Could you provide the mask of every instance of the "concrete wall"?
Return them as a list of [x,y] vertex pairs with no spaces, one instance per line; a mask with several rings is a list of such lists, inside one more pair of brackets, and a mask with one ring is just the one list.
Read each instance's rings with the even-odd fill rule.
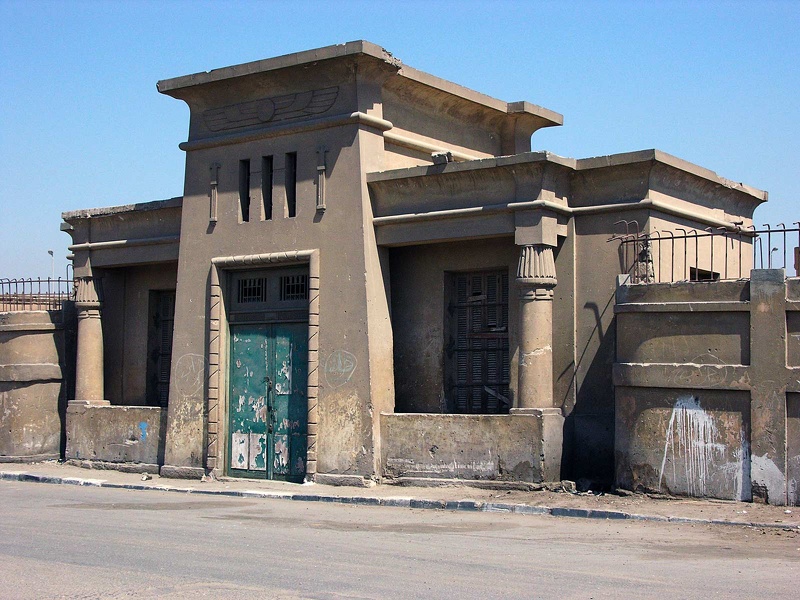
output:
[[66,400],[69,369],[65,366],[74,360],[71,350],[74,330],[74,315],[68,306],[64,311],[37,311],[0,313],[0,462],[20,462],[60,458],[62,448],[62,425]]
[[617,486],[630,489],[655,490],[673,494],[796,505],[800,502],[800,369],[796,364],[800,343],[796,322],[800,309],[800,279],[784,280],[783,270],[752,270],[751,280],[619,286],[616,297],[617,361],[613,368],[616,388],[616,425],[615,446]]
[[534,415],[481,415],[381,414],[381,427],[383,450],[384,474],[387,478],[410,477],[539,482],[543,479],[540,453],[542,430],[542,419]]
[[157,473],[163,461],[163,433],[165,413],[161,408],[149,407],[102,406],[70,405],[68,409],[67,428],[66,457],[71,463],[86,467],[101,468],[111,465],[115,468],[125,467],[129,470]]
[[790,391],[787,395],[787,423],[786,427],[787,447],[787,498],[790,504],[796,505],[800,504],[800,393]]
[[[630,153],[607,158],[580,159],[570,180],[569,205],[575,209],[575,319],[576,403],[567,417],[567,429],[573,431],[571,452],[573,468],[571,478],[587,478],[611,483],[615,461],[613,453],[615,430],[619,431],[619,420],[615,418],[614,393],[612,374],[617,335],[625,329],[636,329],[637,325],[619,327],[614,311],[615,293],[613,281],[618,273],[627,272],[617,245],[608,241],[612,234],[624,233],[626,227],[620,220],[628,221],[631,231],[651,232],[658,229],[674,230],[678,227],[702,230],[713,222],[743,221],[745,227],[750,225],[754,208],[766,199],[766,194],[740,184],[724,180],[710,171],[656,151],[654,160],[643,160],[645,153]],[[616,212],[577,212],[599,204],[619,205],[633,201],[628,210]],[[676,275],[684,269],[682,254],[675,264]],[[725,252],[716,246],[715,266]],[[734,259],[729,256],[729,270],[734,277]],[[701,268],[703,256],[710,249],[701,247]],[[661,265],[664,270],[671,268],[665,260]]]

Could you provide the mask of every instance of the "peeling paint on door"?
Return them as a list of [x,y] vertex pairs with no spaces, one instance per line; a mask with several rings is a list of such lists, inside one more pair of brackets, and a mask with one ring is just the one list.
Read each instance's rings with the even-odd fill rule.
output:
[[248,465],[249,447],[249,437],[247,434],[240,432],[233,432],[231,435],[231,448],[230,452],[231,456],[231,468],[238,469],[246,469]]
[[307,419],[307,326],[303,324],[240,324],[231,326],[230,397],[239,400],[229,406],[231,469],[231,476],[262,477],[301,481],[305,474]]
[[249,458],[247,468],[254,471],[265,471],[266,469],[265,459],[266,449],[266,435],[262,433],[251,433],[249,436]]

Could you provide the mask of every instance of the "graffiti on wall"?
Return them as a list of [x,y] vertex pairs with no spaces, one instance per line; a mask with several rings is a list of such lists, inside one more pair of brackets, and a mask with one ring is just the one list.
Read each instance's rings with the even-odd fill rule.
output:
[[349,381],[352,377],[357,365],[356,357],[352,354],[343,350],[337,350],[332,353],[325,362],[324,369],[325,379],[329,386],[333,388],[340,387]]
[[183,397],[192,397],[202,392],[205,380],[205,376],[207,364],[205,357],[201,355],[189,353],[182,356],[178,359],[174,370],[177,388]]

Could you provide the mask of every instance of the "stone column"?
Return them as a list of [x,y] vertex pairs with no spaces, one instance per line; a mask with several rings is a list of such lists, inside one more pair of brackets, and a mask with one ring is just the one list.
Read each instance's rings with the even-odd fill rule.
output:
[[552,353],[553,333],[553,289],[557,283],[552,247],[544,245],[525,245],[521,250],[516,280],[519,288],[519,351],[517,408],[553,408],[553,357]]
[[76,278],[76,282],[77,338],[76,379],[75,388],[75,398],[69,404],[106,405],[110,403],[104,398],[104,379],[103,338],[101,318],[101,295],[98,281],[92,277]]
[[538,477],[545,481],[560,480],[564,418],[560,407],[555,406],[553,390],[553,290],[557,283],[554,259],[552,246],[544,244],[526,244],[521,249],[516,280],[519,288],[518,383],[515,407],[511,409],[511,414],[523,418],[536,420],[538,435],[534,441],[535,455],[540,458],[535,468]]

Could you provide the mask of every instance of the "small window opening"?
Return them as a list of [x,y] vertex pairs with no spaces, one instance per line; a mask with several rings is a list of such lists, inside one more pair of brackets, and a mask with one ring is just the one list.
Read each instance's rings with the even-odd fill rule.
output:
[[239,167],[239,189],[240,211],[240,218],[241,222],[248,222],[250,219],[250,160],[240,160]]
[[238,292],[237,297],[238,303],[266,302],[267,298],[267,280],[264,276],[260,278],[243,278],[238,281]]
[[262,200],[263,204],[262,208],[262,212],[264,220],[272,220],[273,202],[272,192],[273,186],[273,156],[262,157]]
[[280,301],[308,300],[308,275],[288,275],[280,277]]
[[297,174],[297,154],[293,152],[286,154],[285,161],[285,185],[288,215],[291,218],[296,216],[296,196]]
[[690,267],[689,271],[691,281],[718,281],[720,278],[720,273],[694,267]]

